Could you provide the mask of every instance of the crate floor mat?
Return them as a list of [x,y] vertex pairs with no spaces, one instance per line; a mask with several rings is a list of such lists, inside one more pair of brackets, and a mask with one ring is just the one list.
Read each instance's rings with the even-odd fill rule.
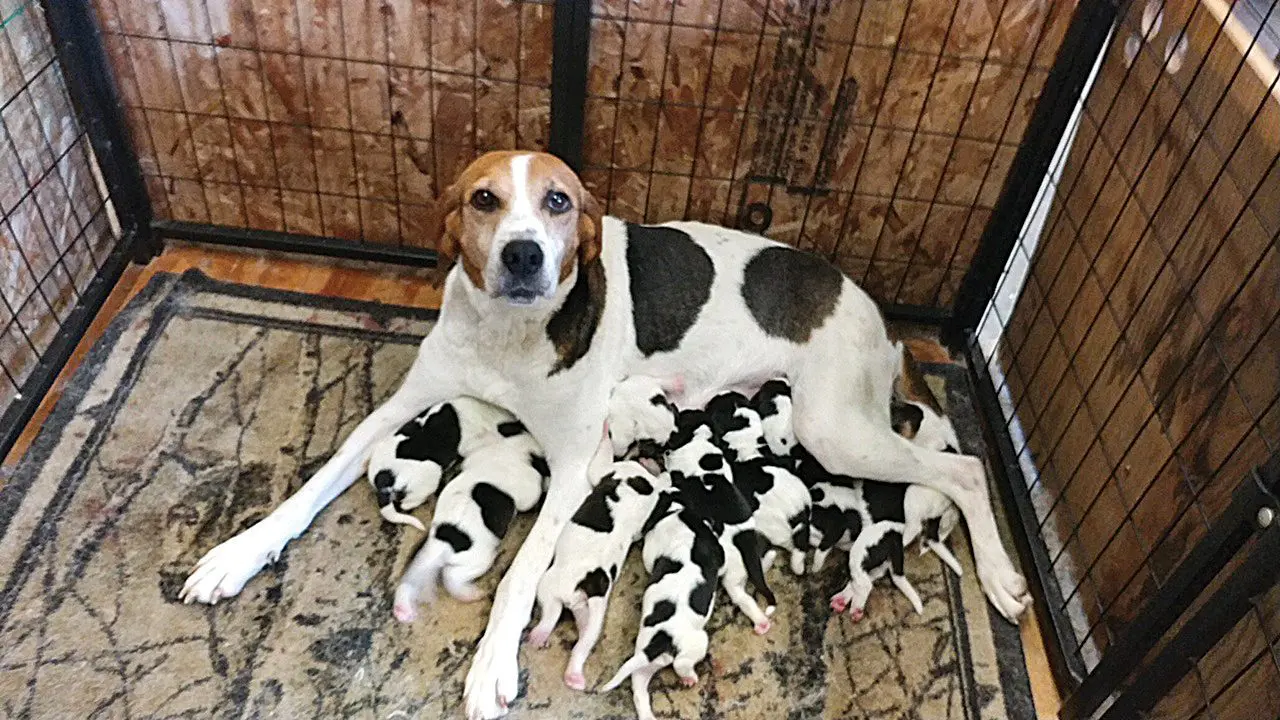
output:
[[[391,590],[423,536],[411,527],[382,523],[370,488],[363,480],[337,500],[238,596],[211,607],[180,604],[177,595],[193,563],[210,548],[264,516],[321,465],[359,421],[396,388],[435,314],[425,311],[224,284],[195,273],[156,276],[113,322],[75,374],[32,448],[0,493],[0,711],[8,717],[279,717],[460,718],[464,675],[486,622],[489,600],[463,605],[444,597],[410,626],[391,617]],[[961,579],[949,574],[934,556],[909,553],[907,572],[925,601],[919,616],[886,580],[877,586],[861,623],[830,613],[827,599],[843,585],[843,557],[832,558],[822,574],[796,579],[778,562],[768,576],[780,600],[773,629],[761,638],[721,596],[713,615],[711,649],[696,688],[684,689],[668,669],[651,686],[656,714],[664,718],[1014,718],[1033,716],[1017,630],[993,615],[978,588],[963,530],[951,538],[956,554],[969,570]],[[558,719],[634,718],[629,688],[606,694],[572,692],[560,680],[575,631],[566,619],[547,650],[522,648],[521,696],[510,717]],[[588,685],[598,686],[632,651],[644,578],[637,546],[620,576],[602,640],[587,664]],[[924,366],[936,388],[944,390],[968,452],[982,450],[962,370],[953,366]],[[532,519],[518,522],[483,587],[491,593]]]

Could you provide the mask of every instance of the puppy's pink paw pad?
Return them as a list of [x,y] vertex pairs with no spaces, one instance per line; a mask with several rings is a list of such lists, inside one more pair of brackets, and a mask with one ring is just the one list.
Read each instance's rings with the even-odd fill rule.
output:
[[760,635],[766,634],[772,628],[771,622],[767,621],[763,621],[755,624],[754,629],[755,634]]
[[695,687],[699,679],[695,676],[692,677],[681,677],[680,680],[681,685],[685,687]]
[[417,616],[416,610],[410,605],[397,603],[393,608],[393,615],[399,622],[406,623],[410,623],[416,620]]
[[851,619],[855,622],[859,622],[865,617],[865,613],[864,609],[860,608],[854,608],[849,611]]
[[844,612],[848,605],[848,601],[842,596],[838,595],[831,598],[830,605],[831,609],[837,613]]
[[580,691],[585,690],[586,684],[585,678],[583,674],[579,672],[566,672],[564,676],[565,685],[571,689]]

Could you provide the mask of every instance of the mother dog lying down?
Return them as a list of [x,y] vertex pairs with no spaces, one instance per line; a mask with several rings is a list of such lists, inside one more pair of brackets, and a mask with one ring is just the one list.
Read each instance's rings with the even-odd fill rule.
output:
[[540,576],[549,565],[558,534],[589,491],[588,469],[607,415],[611,388],[627,375],[647,375],[684,390],[672,399],[680,407],[698,407],[725,388],[749,390],[774,377],[787,376],[793,388],[794,430],[798,439],[831,473],[929,486],[951,497],[968,522],[980,581],[989,600],[1006,618],[1016,621],[1030,603],[1027,588],[998,538],[982,463],[976,458],[925,450],[892,432],[889,415],[892,386],[900,356],[889,341],[881,314],[866,294],[825,260],[748,233],[689,221],[642,227],[606,216],[572,170],[552,155],[496,151],[474,161],[438,199],[441,259],[451,264],[438,323],[424,341],[400,389],[354,429],[331,459],[294,495],[256,525],[214,548],[200,560],[183,589],[185,600],[211,603],[233,595],[307,526],[322,508],[363,474],[371,446],[432,404],[467,394],[506,408],[523,422],[545,450],[552,476],[542,512],[498,588],[485,634],[478,646],[465,685],[467,714],[474,719],[500,717],[517,695],[519,647]]

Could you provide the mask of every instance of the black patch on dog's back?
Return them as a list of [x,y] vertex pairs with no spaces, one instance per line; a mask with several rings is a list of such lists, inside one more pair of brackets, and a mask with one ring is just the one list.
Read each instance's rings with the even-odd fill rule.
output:
[[471,496],[480,508],[482,520],[491,533],[498,538],[503,538],[508,530],[515,513],[515,505],[513,499],[506,493],[490,484],[481,482],[472,488]]
[[629,487],[638,494],[643,496],[647,496],[653,493],[654,489],[652,484],[647,480],[643,478],[634,476],[628,478],[626,482]]
[[705,454],[699,460],[699,467],[704,470],[711,471],[720,470],[724,464],[724,459],[722,455],[718,454]]
[[711,257],[687,233],[673,228],[627,224],[627,259],[637,347],[645,357],[661,352],[675,350],[697,319],[710,294],[715,271]]
[[614,527],[613,517],[609,504],[610,499],[616,502],[620,499],[617,493],[619,481],[613,473],[608,473],[584,500],[572,517],[570,522],[601,533],[611,533]]
[[691,608],[698,614],[704,617],[709,614],[712,601],[714,597],[715,587],[715,583],[711,580],[705,579],[694,586],[689,596],[689,603]]
[[434,527],[434,534],[436,538],[450,545],[456,554],[468,550],[472,545],[472,539],[463,531],[455,525],[448,523],[442,523]]
[[536,453],[530,453],[529,458],[530,466],[544,479],[549,478],[551,474],[548,462],[544,456]]
[[660,630],[656,632],[644,649],[643,651],[647,659],[651,662],[663,654],[674,654],[675,652],[672,636],[665,631]]
[[562,304],[548,322],[546,329],[547,336],[556,349],[558,359],[549,372],[548,377],[572,367],[587,354],[603,313],[606,295],[606,278],[602,262],[598,258],[587,265],[579,267],[575,283]]
[[396,433],[405,437],[397,444],[395,454],[397,458],[418,461],[432,461],[443,468],[459,458],[458,449],[461,438],[461,428],[457,412],[451,403],[445,403],[427,418],[423,424],[419,424],[416,418],[405,423]]
[[800,343],[808,341],[813,331],[821,327],[836,308],[844,278],[838,269],[817,255],[784,246],[771,246],[763,249],[746,264],[742,286],[742,296],[752,316],[766,334]]
[[759,498],[773,488],[774,484],[773,475],[765,469],[768,461],[760,459],[737,463],[733,468],[735,484],[753,512],[759,509],[760,503]]
[[866,556],[862,564],[863,570],[868,572],[890,562],[891,571],[894,575],[901,576],[904,572],[904,551],[902,535],[896,531],[888,531],[873,545],[868,547]]
[[526,432],[526,427],[518,420],[501,422],[497,427],[498,432],[503,437],[512,437]]
[[668,620],[674,616],[676,609],[675,603],[670,600],[664,600],[657,601],[649,614],[643,618],[642,625],[645,627],[652,627]]
[[650,580],[650,584],[657,583],[667,575],[677,572],[684,566],[682,562],[665,556],[661,556],[655,560]]
[[584,593],[588,598],[595,597],[603,597],[608,591],[611,584],[611,580],[608,574],[601,568],[596,568],[586,574],[576,587],[576,589]]
[[864,481],[863,486],[863,495],[868,507],[868,511],[873,522],[888,520],[900,523],[905,523],[905,511],[904,507],[905,493],[909,486],[902,483],[889,483],[873,481]]

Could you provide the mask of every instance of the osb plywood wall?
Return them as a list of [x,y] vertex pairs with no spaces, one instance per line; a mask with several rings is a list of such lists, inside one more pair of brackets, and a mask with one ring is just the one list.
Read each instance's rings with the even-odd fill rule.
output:
[[773,214],[767,235],[832,257],[880,301],[932,306],[948,305],[977,245],[1073,9],[1074,2],[1027,0],[832,0],[805,2],[771,0],[686,0],[679,3],[605,0],[594,4],[585,177],[609,199],[609,211],[628,219],[654,221],[683,217],[733,225],[750,203],[765,203]]
[[[767,235],[830,255],[883,301],[945,306],[967,268],[1074,6],[1069,0],[599,0],[593,4],[584,176],[613,213],[630,220],[695,219],[735,224],[745,203],[764,202],[774,214]],[[497,148],[544,148],[548,132],[552,5],[504,0],[146,0],[96,0],[159,215],[184,220],[426,245],[435,240],[423,224],[422,206],[475,152]]]
[[1092,92],[1028,280],[998,354],[1028,440],[1023,452],[1041,472],[1033,493],[1070,615],[1090,659],[1105,649],[1203,533],[1247,472],[1275,452],[1280,434],[1280,259],[1276,240],[1280,229],[1280,93],[1274,64],[1251,62],[1241,52],[1250,42],[1205,0],[1168,0],[1151,37],[1143,41],[1140,21],[1148,3],[1136,1],[1114,38]]
[[425,207],[479,151],[501,148],[546,148],[549,121],[552,6],[544,3],[474,0],[94,0],[157,216],[179,220],[393,243],[432,245],[435,235],[425,227]]
[[33,1],[0,0],[0,415],[9,407],[20,389],[115,242],[110,213],[95,174],[90,149],[73,112],[39,4]]

